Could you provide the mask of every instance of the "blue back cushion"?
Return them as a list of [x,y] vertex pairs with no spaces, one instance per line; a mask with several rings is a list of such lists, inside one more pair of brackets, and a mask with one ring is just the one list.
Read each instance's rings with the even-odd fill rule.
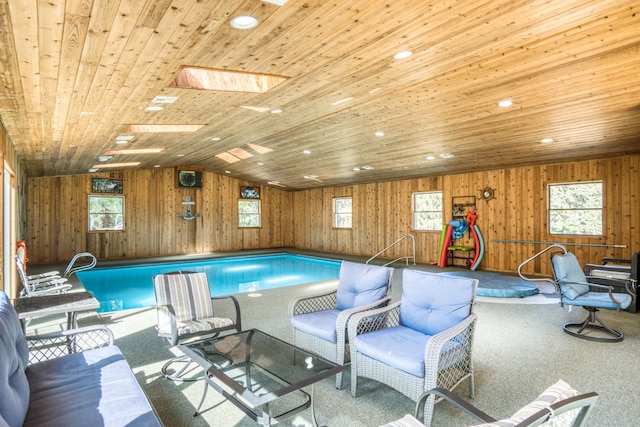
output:
[[475,295],[477,280],[469,278],[449,276],[408,269],[404,269],[402,283],[403,290],[400,306],[400,323],[404,326],[428,335],[434,335],[455,325],[466,318],[472,311],[472,305]]
[[369,304],[377,301],[385,297],[388,292],[389,282],[392,270],[391,268],[343,261],[340,268],[339,281],[337,293],[336,309],[341,310],[353,308]]
[[567,298],[573,300],[579,296],[586,294],[590,289],[587,284],[587,280],[581,267],[577,259],[574,254],[569,252],[564,254],[554,256],[552,259],[554,274],[560,286],[563,295]]
[[0,321],[4,322],[5,326],[7,329],[9,338],[16,348],[17,354],[25,368],[28,362],[29,352],[28,345],[21,326],[18,316],[5,292],[0,291]]
[[[9,426],[22,426],[27,410],[29,402],[29,386],[25,372],[26,365],[16,348],[16,340],[20,341],[16,335],[14,321],[17,317],[5,293],[0,291],[0,415]],[[25,345],[27,340],[22,336]],[[18,333],[22,335],[21,328]]]

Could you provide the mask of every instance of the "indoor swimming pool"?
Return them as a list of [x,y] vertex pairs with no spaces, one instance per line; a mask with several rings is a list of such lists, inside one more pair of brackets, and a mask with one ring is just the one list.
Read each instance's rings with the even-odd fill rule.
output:
[[101,305],[99,312],[104,312],[147,307],[155,305],[155,296],[153,286],[153,277],[158,274],[182,270],[183,271],[206,272],[212,296],[217,296],[248,292],[255,293],[263,290],[314,282],[337,279],[339,275],[340,261],[290,254],[273,254],[271,255],[237,256],[204,260],[98,268],[77,273],[78,277],[85,289],[93,293]]

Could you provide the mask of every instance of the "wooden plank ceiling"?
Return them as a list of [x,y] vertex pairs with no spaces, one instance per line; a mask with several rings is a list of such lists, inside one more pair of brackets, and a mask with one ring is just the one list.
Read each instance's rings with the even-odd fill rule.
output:
[[[88,173],[96,163],[102,172],[128,169],[103,167],[113,163],[140,162],[137,168],[190,165],[262,184],[276,182],[288,190],[445,174],[640,153],[640,1],[564,0],[427,1],[405,0],[289,0],[283,5],[257,0],[0,0],[0,116],[30,177]],[[272,86],[264,93],[183,88],[174,82],[184,66],[260,74]],[[130,125],[194,125],[195,132],[128,132]],[[260,21],[256,28],[242,31],[229,26],[231,17],[251,14]],[[164,148],[157,154],[117,154],[103,163],[97,159],[109,150]],[[158,96],[178,98],[171,104],[151,102]],[[198,73],[185,72],[178,81],[192,81]],[[115,144],[118,136],[134,136],[128,144]],[[412,51],[410,58],[393,59],[400,51]],[[498,101],[511,99],[512,107],[499,108]],[[147,111],[149,106],[162,106],[161,111]],[[236,72],[236,88],[244,83]]]

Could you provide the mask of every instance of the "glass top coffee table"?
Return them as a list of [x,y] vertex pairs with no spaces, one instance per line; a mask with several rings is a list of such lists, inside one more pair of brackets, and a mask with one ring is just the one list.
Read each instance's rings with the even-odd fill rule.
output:
[[[252,329],[230,335],[178,346],[183,353],[204,368],[207,373],[205,381],[259,424],[269,426],[309,408],[311,409],[312,422],[317,426],[313,405],[313,384],[342,371],[346,368],[256,329]],[[198,414],[206,396],[206,387],[196,413]],[[310,394],[301,389],[311,385]]]

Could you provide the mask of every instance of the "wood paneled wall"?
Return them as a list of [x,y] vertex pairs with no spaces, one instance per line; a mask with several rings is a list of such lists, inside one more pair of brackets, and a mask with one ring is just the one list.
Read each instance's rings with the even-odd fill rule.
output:
[[[36,263],[67,262],[78,252],[89,251],[101,259],[133,258],[291,246],[293,242],[291,208],[292,194],[265,186],[261,186],[262,227],[258,229],[238,229],[237,224],[237,203],[241,186],[253,183],[203,171],[203,189],[175,188],[175,168],[166,168],[117,173],[37,178],[28,180],[29,220],[29,258]],[[87,198],[91,191],[91,177],[122,179],[125,199],[125,231],[88,232]],[[184,200],[188,195],[196,202],[192,213],[201,213],[200,217],[191,221],[182,220],[176,216],[185,213]]]
[[[520,263],[547,245],[534,243],[497,242],[501,240],[519,240],[533,242],[562,242],[579,245],[569,247],[583,263],[597,262],[604,256],[627,258],[640,249],[640,155],[616,158],[471,173],[288,192],[262,185],[262,228],[241,230],[237,226],[237,201],[240,186],[250,183],[204,171],[202,190],[175,189],[173,169],[156,169],[113,174],[72,176],[30,179],[28,183],[30,258],[35,262],[66,262],[77,252],[90,251],[101,259],[129,258],[290,246],[296,248],[364,256],[371,256],[402,236],[412,232],[416,236],[417,262],[427,263],[437,260],[441,232],[413,232],[412,227],[412,192],[443,190],[445,222],[451,219],[451,196],[480,195],[480,188],[495,188],[495,200],[477,202],[477,222],[486,244],[485,256],[478,269],[514,273]],[[605,234],[601,237],[552,236],[547,233],[546,204],[547,183],[586,181],[603,179],[605,187]],[[126,199],[126,230],[122,232],[87,233],[87,196],[90,192],[91,178],[96,176],[123,179]],[[353,196],[353,228],[349,230],[332,228],[332,199],[340,196]],[[196,201],[195,210],[203,215],[193,222],[177,219],[177,213],[185,213],[181,203],[188,194]],[[548,264],[545,257],[528,268],[528,274],[548,274]],[[384,258],[392,259],[406,254],[407,247],[402,245],[384,254]],[[623,248],[606,248],[602,244],[627,246]]]
[[[293,208],[296,213],[294,247],[366,256],[371,256],[407,233],[414,233],[416,240],[417,259],[421,264],[437,260],[441,232],[412,232],[412,192],[442,190],[445,222],[451,220],[452,196],[477,196],[477,223],[486,243],[486,252],[478,269],[515,273],[520,263],[545,247],[545,244],[496,242],[500,240],[517,240],[537,242],[561,242],[581,245],[568,247],[582,263],[597,262],[604,256],[627,258],[640,249],[640,155],[619,158],[507,169],[447,176],[367,184],[294,192]],[[547,233],[546,186],[550,183],[604,180],[605,216],[604,235],[600,237],[552,236]],[[340,196],[353,196],[353,230],[332,229],[332,198]],[[550,270],[545,256],[524,271],[530,274],[548,274]],[[408,245],[401,244],[383,255],[390,260],[407,254]],[[485,187],[495,188],[495,199],[488,201],[479,199],[480,189]],[[625,248],[611,248],[596,246],[603,244],[628,246]]]

